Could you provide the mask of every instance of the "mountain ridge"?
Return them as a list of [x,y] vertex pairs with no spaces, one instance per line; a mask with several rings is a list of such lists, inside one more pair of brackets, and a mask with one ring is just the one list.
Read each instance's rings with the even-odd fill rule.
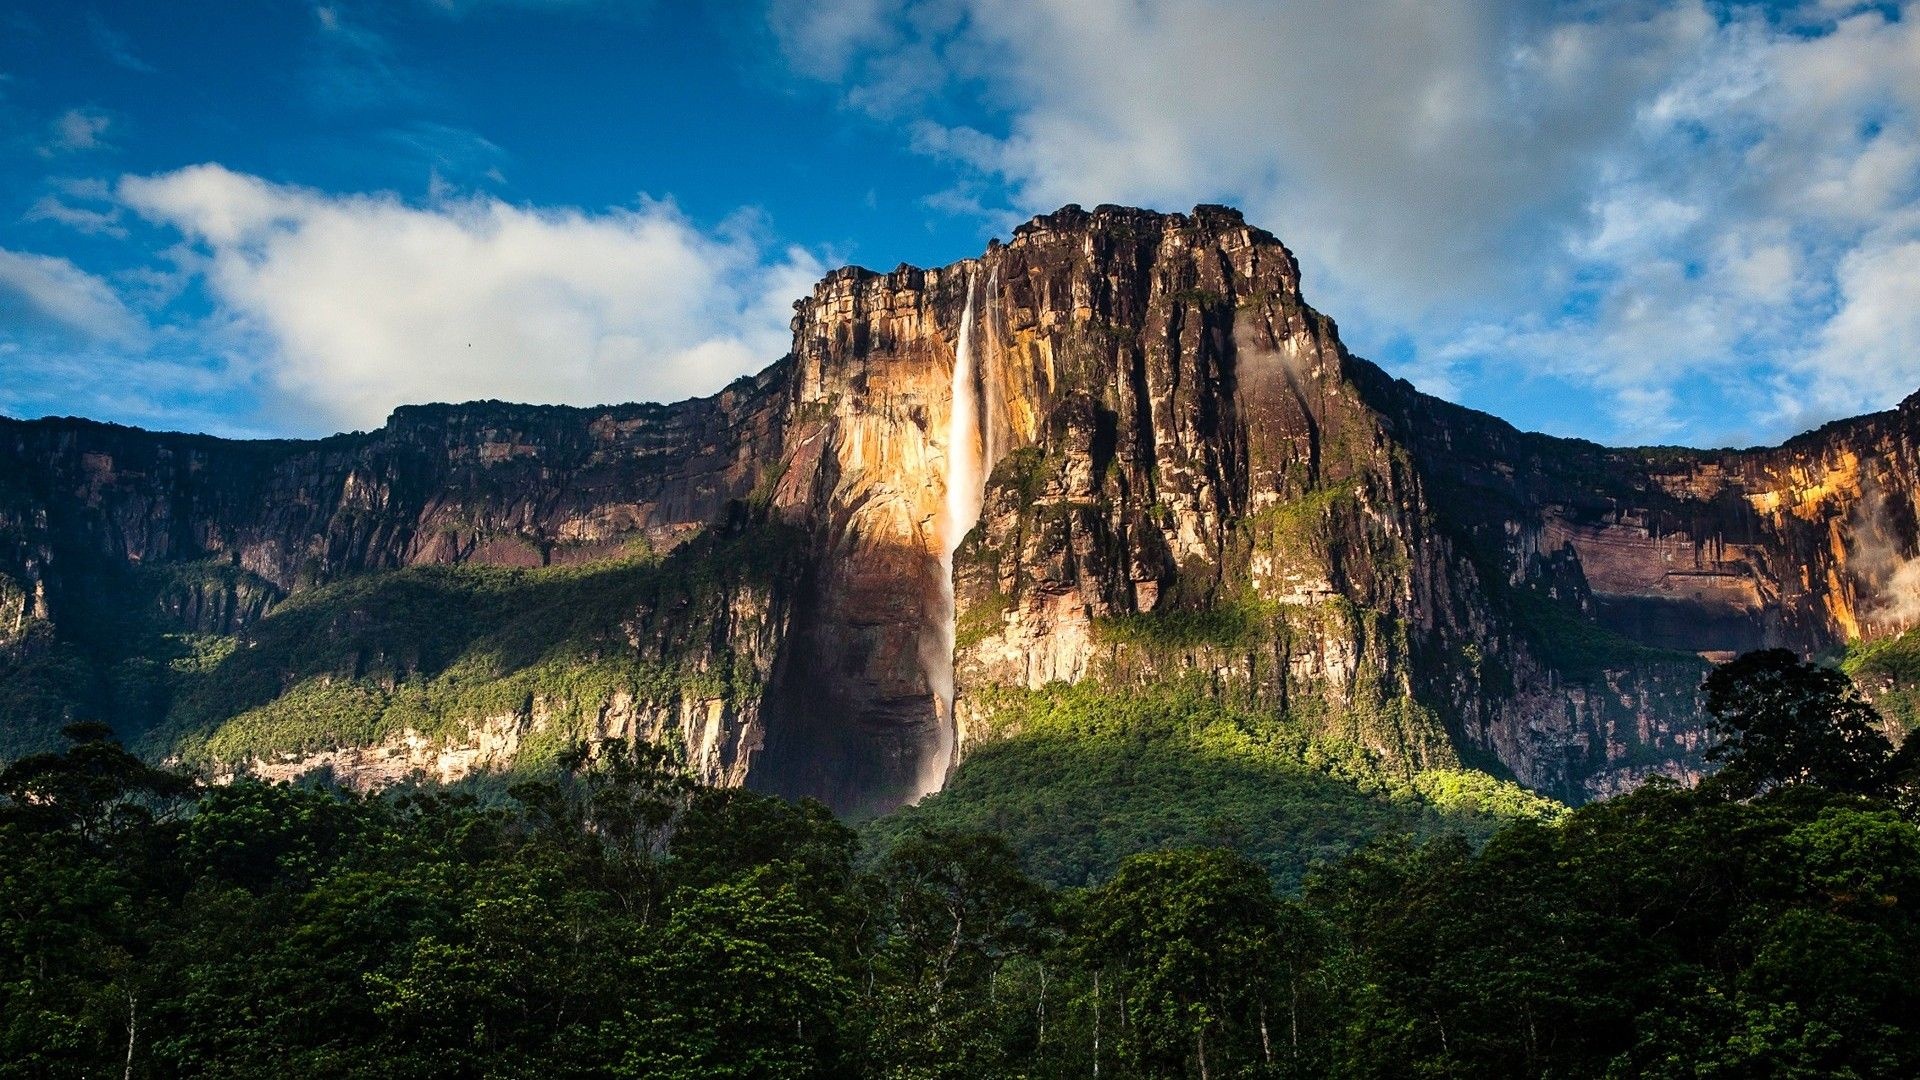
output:
[[[795,305],[793,351],[703,399],[590,407],[475,403],[401,406],[380,429],[313,440],[238,441],[63,420],[0,421],[0,451],[15,479],[0,485],[0,615],[14,614],[0,650],[15,665],[71,642],[59,624],[120,568],[224,561],[245,576],[173,605],[182,612],[243,612],[217,628],[240,641],[287,596],[358,574],[449,563],[530,569],[669,556],[697,534],[785,523],[809,537],[795,579],[742,603],[783,628],[754,647],[759,690],[724,702],[688,690],[591,719],[591,734],[674,735],[698,761],[730,747],[720,775],[869,812],[905,801],[947,729],[962,761],[969,736],[996,730],[989,701],[1002,691],[1044,696],[1056,676],[1134,694],[1177,675],[1408,768],[1472,759],[1565,799],[1617,791],[1653,771],[1697,774],[1693,654],[1751,642],[1815,651],[1905,628],[1863,624],[1886,577],[1914,559],[1917,394],[1895,409],[1837,422],[1759,450],[1617,448],[1533,432],[1427,394],[1344,350],[1335,323],[1300,298],[1298,263],[1279,241],[1227,208],[1200,206],[1190,215],[1072,206],[1021,225],[1010,242],[941,268],[836,269]],[[975,443],[984,460],[981,522],[957,538],[938,507],[955,449]],[[959,353],[976,355],[977,431],[956,437],[952,417]],[[398,668],[374,677],[356,658],[328,676],[336,683],[440,677]],[[473,723],[531,732],[544,705],[532,702]],[[950,704],[930,639],[944,623],[955,638]],[[584,655],[613,654],[645,637],[608,625]],[[701,664],[732,655],[718,607]],[[941,600],[941,549],[953,546],[953,600]],[[1853,557],[1869,541],[1885,549],[1886,573]]]

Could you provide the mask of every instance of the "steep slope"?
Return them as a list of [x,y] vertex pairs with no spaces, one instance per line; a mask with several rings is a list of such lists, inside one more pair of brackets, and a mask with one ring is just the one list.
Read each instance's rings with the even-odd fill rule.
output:
[[1621,789],[1653,770],[1690,773],[1700,740],[1692,702],[1705,654],[1783,643],[1806,651],[1911,625],[1898,574],[1913,556],[1920,397],[1895,412],[1834,425],[1775,450],[1755,452],[1623,451],[1520,433],[1498,421],[1425,396],[1344,352],[1332,323],[1301,302],[1296,265],[1281,246],[1228,211],[1203,207],[1187,220],[1105,209],[1043,218],[984,260],[983,274],[1001,286],[984,315],[1007,401],[1027,406],[1025,417],[1003,416],[1012,448],[989,486],[987,518],[959,564],[963,745],[970,728],[994,729],[995,698],[1090,679],[1135,695],[1184,680],[1306,723],[1319,736],[1361,746],[1410,770],[1450,760],[1497,761],[1529,786],[1574,800]]
[[[739,546],[767,528],[747,525],[743,509],[776,451],[761,446],[778,417],[778,368],[706,400],[587,411],[490,404],[401,408],[383,430],[310,442],[239,443],[61,420],[6,424],[0,502],[0,649],[7,692],[0,700],[0,754],[48,745],[65,717],[103,717],[155,749],[233,750],[222,766],[330,763],[370,784],[404,767],[455,776],[473,764],[497,765],[549,714],[592,717],[583,734],[631,732],[634,717],[687,729],[688,753],[714,781],[739,780],[760,737],[757,693],[713,694],[714,668],[770,668],[783,623],[792,567],[748,581],[695,550],[671,554],[708,529]],[[395,690],[451,672],[483,684],[517,680],[525,695],[452,695],[460,711],[414,729],[389,731],[380,721]],[[633,600],[626,609],[605,605],[599,620],[534,620],[550,640],[502,643],[527,617],[501,604],[552,605],[583,587],[564,567],[600,568],[587,584]],[[679,588],[668,611],[649,608],[650,584],[619,568],[651,563],[669,584],[714,576],[721,583],[691,606]],[[279,713],[331,714],[332,721],[266,726],[291,736],[275,747],[221,730],[226,724],[260,728],[257,711],[286,696]],[[386,578],[403,568],[456,564],[519,570],[510,586],[501,578]],[[650,680],[651,699],[635,703],[633,680],[584,679],[586,668],[686,672],[686,680]],[[409,608],[442,602],[448,624],[433,625]],[[309,759],[315,737],[332,729],[337,753]],[[492,587],[507,595],[485,603],[469,595]],[[555,682],[571,683],[573,698],[547,693]],[[530,674],[537,644],[544,677]]]
[[[1287,249],[1225,207],[1178,215],[1070,207],[1022,226],[1010,242],[945,269],[837,270],[797,304],[791,355],[714,397],[672,405],[566,409],[482,403],[403,408],[383,430],[313,442],[234,443],[63,420],[0,423],[0,652],[6,662],[5,753],[42,742],[62,715],[99,714],[227,763],[292,770],[324,762],[351,778],[500,767],[536,732],[672,734],[707,778],[824,797],[845,810],[882,810],[925,793],[988,740],[1016,738],[1065,694],[1125,705],[1198,696],[1325,760],[1363,759],[1367,773],[1411,784],[1424,771],[1472,764],[1570,800],[1618,791],[1654,771],[1691,776],[1701,748],[1693,692],[1708,657],[1769,643],[1815,652],[1911,628],[1920,605],[1920,399],[1758,451],[1618,450],[1537,435],[1424,395],[1344,351],[1333,322],[1306,305]],[[369,628],[421,583],[506,596],[447,611],[472,632],[415,656]],[[592,619],[519,619],[582,588],[577,573],[613,575]],[[323,691],[353,722],[277,729],[262,718]],[[390,578],[408,568],[453,565],[522,569],[510,580]],[[760,549],[791,551],[748,572],[695,572]],[[192,680],[255,689],[213,705]],[[232,725],[299,738],[237,737]]]

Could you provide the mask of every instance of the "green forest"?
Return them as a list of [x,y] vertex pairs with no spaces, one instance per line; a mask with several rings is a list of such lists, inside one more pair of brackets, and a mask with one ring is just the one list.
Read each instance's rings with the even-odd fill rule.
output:
[[[1296,865],[1272,855],[1286,831],[1194,827],[1179,846],[1116,857],[1074,855],[1071,873],[1048,873],[1032,829],[1001,833],[991,819],[924,813],[851,829],[819,805],[691,784],[666,749],[615,742],[570,748],[551,774],[498,793],[417,789],[359,798],[318,785],[204,784],[142,762],[99,725],[69,726],[64,748],[19,759],[0,774],[0,1077],[1202,1077],[1888,1077],[1920,1075],[1920,815],[1914,753],[1894,748],[1845,673],[1778,652],[1754,653],[1715,670],[1704,688],[1718,772],[1692,790],[1664,782],[1562,814],[1522,813],[1473,832],[1382,816],[1373,843]],[[1168,773],[1158,798],[1186,798]]]

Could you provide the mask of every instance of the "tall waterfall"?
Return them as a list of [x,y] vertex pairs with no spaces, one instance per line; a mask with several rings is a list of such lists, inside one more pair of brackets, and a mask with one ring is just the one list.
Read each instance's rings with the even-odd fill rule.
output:
[[974,355],[975,298],[974,279],[970,272],[957,342],[952,380],[944,500],[939,526],[940,609],[936,615],[936,639],[924,649],[923,659],[936,700],[938,736],[935,751],[922,761],[919,772],[916,799],[941,789],[952,763],[956,744],[955,693],[953,665],[955,641],[955,600],[953,582],[953,554],[979,518],[984,498],[986,451],[979,392],[981,383]]

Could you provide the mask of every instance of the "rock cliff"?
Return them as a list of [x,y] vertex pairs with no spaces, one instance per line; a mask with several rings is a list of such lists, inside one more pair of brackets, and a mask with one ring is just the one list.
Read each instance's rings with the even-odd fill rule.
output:
[[[242,443],[60,420],[0,422],[0,652],[7,666],[9,744],[17,753],[66,716],[102,710],[175,746],[218,747],[283,772],[317,763],[373,778],[503,767],[533,732],[645,734],[678,742],[702,774],[872,812],[934,787],[974,741],[1006,735],[1001,705],[1066,681],[1143,694],[1176,686],[1281,714],[1395,767],[1479,764],[1566,799],[1607,795],[1656,772],[1692,776],[1702,748],[1693,695],[1707,658],[1776,643],[1809,653],[1897,635],[1920,616],[1920,398],[1762,450],[1613,449],[1533,434],[1423,394],[1344,350],[1333,322],[1304,303],[1296,261],[1278,241],[1223,207],[1179,215],[1075,206],[1032,221],[982,256],[939,269],[837,270],[797,304],[791,355],[709,399],[581,410],[486,403],[401,408],[381,430],[311,442]],[[518,607],[473,609],[471,618],[567,638],[516,667],[477,630],[436,658],[355,644],[391,598],[354,584],[451,564],[514,573],[512,605],[530,605],[595,567],[646,566],[583,621],[513,623]],[[382,725],[340,725],[267,755],[228,729],[260,730],[279,697],[344,687],[379,698]],[[218,685],[247,670],[253,696],[217,701],[181,682],[201,669]],[[743,574],[711,567],[769,547],[792,552]],[[297,662],[300,641],[350,645],[326,665]],[[302,603],[338,609],[300,634],[288,628]],[[518,695],[474,696],[472,683],[515,679]],[[77,673],[108,687],[96,694],[60,691]],[[147,644],[172,642],[157,671]]]

